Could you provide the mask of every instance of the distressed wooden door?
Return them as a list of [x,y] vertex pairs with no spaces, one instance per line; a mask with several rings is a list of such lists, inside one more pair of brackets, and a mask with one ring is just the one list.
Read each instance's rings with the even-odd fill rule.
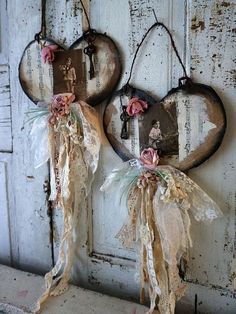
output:
[[0,262],[39,273],[49,270],[52,265],[52,245],[50,241],[50,215],[45,197],[44,187],[48,179],[48,173],[47,166],[37,171],[34,170],[32,165],[33,157],[30,151],[29,131],[31,127],[27,122],[26,112],[33,105],[22,92],[18,79],[18,64],[25,44],[32,39],[31,30],[37,31],[40,19],[38,15],[39,5],[34,6],[34,2],[25,2],[1,0],[0,5],[0,116]]
[[[234,61],[235,57],[233,52],[235,31],[233,24],[235,12],[235,1],[175,0],[131,0],[91,0],[90,5],[91,26],[113,37],[120,49],[123,65],[123,75],[120,85],[125,82],[136,46],[149,26],[155,21],[152,10],[155,9],[158,19],[166,24],[172,31],[178,48],[192,78],[215,88],[224,102],[228,121],[228,128],[222,145],[215,155],[201,166],[188,173],[196,181],[218,202],[225,214],[224,218],[209,226],[192,222],[192,236],[194,242],[187,277],[189,288],[186,296],[179,305],[179,313],[191,313],[195,306],[202,313],[234,313],[236,305],[234,290],[236,285],[235,280],[236,265],[235,258],[235,180],[236,176],[235,163],[235,131],[233,127],[235,111],[234,96],[235,78]],[[27,270],[43,273],[51,267],[57,256],[62,217],[60,209],[52,209],[48,206],[44,189],[48,179],[48,170],[46,166],[38,170],[33,169],[33,157],[30,151],[29,126],[26,122],[25,111],[34,106],[23,93],[18,82],[18,66],[21,55],[26,45],[40,29],[40,1],[26,0],[1,0],[1,25],[5,25],[7,20],[9,25],[8,36],[1,26],[0,77],[0,140],[1,212],[0,246],[2,261]],[[102,147],[99,167],[95,177],[91,199],[87,208],[83,209],[77,231],[78,242],[73,272],[73,281],[79,285],[125,298],[138,299],[139,283],[135,280],[136,266],[136,251],[124,250],[115,237],[126,217],[126,209],[120,207],[116,201],[117,195],[104,194],[98,190],[105,177],[114,166],[118,166],[122,162],[106,141]],[[150,36],[148,41],[138,59],[134,71],[133,84],[149,92],[158,99],[162,98],[171,87],[177,86],[177,80],[182,74],[166,35],[161,31],[156,30]],[[69,46],[81,35],[81,7],[78,0],[47,0],[47,15],[48,35],[60,43]],[[104,103],[97,107],[101,117],[101,126]]]
[[8,182],[9,172],[11,167],[12,147],[11,117],[10,102],[9,70],[8,63],[7,52],[8,50],[6,37],[7,33],[6,3],[2,2],[0,4],[0,25],[1,29],[0,40],[0,193],[1,207],[0,211],[1,215],[0,222],[0,252],[2,252],[0,256],[0,262],[5,263],[9,263],[11,258],[10,247],[9,218],[8,216],[9,212],[9,201],[8,192],[10,187]]

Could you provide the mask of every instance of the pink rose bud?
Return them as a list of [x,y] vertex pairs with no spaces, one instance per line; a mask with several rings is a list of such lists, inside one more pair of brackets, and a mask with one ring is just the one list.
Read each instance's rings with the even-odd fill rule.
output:
[[43,47],[41,52],[42,58],[44,63],[49,63],[53,62],[55,57],[54,54],[54,50],[55,52],[58,48],[58,46],[56,45],[50,45]]
[[152,148],[148,148],[143,150],[140,157],[140,161],[142,162],[143,166],[151,170],[154,170],[157,166],[159,162],[159,157],[157,153],[157,151]]
[[51,116],[50,114],[49,123],[51,124],[55,124],[57,120],[57,118],[59,118],[69,114],[70,112],[70,104],[74,101],[75,97],[73,94],[67,93],[62,94],[54,95],[52,101],[50,108]]
[[126,113],[127,112],[129,116],[136,116],[141,114],[145,111],[143,110],[148,108],[148,103],[136,97],[130,99],[128,105],[126,109]]

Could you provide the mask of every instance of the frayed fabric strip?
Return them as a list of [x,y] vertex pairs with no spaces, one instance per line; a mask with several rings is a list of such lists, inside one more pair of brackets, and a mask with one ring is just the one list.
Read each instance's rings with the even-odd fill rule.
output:
[[[98,163],[100,146],[99,124],[96,112],[93,108],[81,101],[74,103],[68,102],[67,99],[72,99],[67,95],[61,94],[59,98],[61,99],[53,113],[53,124],[51,119],[52,115],[49,106],[48,114],[39,119],[36,117],[34,121],[31,133],[33,147],[35,151],[35,166],[37,167],[43,164],[49,160],[51,181],[50,179],[51,191],[50,200],[63,210],[63,229],[60,242],[58,260],[52,270],[45,275],[45,291],[37,302],[34,313],[39,313],[42,305],[49,296],[56,296],[61,294],[67,290],[73,263],[75,239],[74,238],[74,230],[77,225],[79,214],[82,208],[86,208],[87,199]],[[66,107],[66,111],[60,110],[62,106]],[[41,142],[45,147],[38,145]],[[43,134],[39,131],[43,130]]]
[[156,306],[156,300],[158,296],[158,309],[161,314],[174,314],[176,301],[180,299],[185,293],[186,287],[179,274],[179,265],[182,258],[187,262],[189,249],[193,244],[190,235],[191,222],[189,217],[190,212],[197,221],[207,222],[211,222],[222,215],[221,211],[217,205],[201,188],[182,172],[170,166],[157,166],[158,160],[157,152],[149,148],[141,156],[140,160],[132,160],[123,164],[121,168],[113,170],[105,181],[100,190],[105,191],[121,188],[120,203],[125,202],[128,210],[128,215],[125,222],[117,236],[125,247],[136,246],[140,252],[140,298],[141,304],[145,299],[145,293],[149,293],[150,304],[150,308],[147,314],[152,313]]

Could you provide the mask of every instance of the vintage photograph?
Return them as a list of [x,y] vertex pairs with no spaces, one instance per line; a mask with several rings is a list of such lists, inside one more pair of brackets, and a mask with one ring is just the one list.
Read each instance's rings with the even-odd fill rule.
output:
[[75,95],[77,100],[85,97],[86,93],[86,66],[84,61],[83,63],[83,52],[79,49],[74,50],[64,51],[55,51],[55,59],[53,63],[53,94],[66,93],[71,93]]
[[[179,155],[179,137],[177,117],[176,104],[174,101],[167,101],[159,102],[146,96],[146,93],[136,92],[138,93],[128,97],[119,95],[114,97],[106,108],[104,115],[104,125],[106,134],[111,144],[115,150],[124,161],[134,157],[139,157],[133,149],[133,143],[139,144],[139,152],[148,147],[158,150],[159,155],[170,157]],[[144,101],[148,102],[148,109],[144,111],[141,115],[124,120],[120,117],[122,116],[121,101],[122,99],[122,105],[126,108],[131,97],[136,97]],[[127,140],[121,136],[124,127],[127,133]]]
[[179,151],[178,134],[178,129],[176,112],[175,103],[170,104],[166,107],[161,103],[157,103],[156,105],[150,106],[146,112],[143,115],[139,121],[139,136],[140,146],[141,150],[145,148],[150,147],[159,151],[161,155],[178,155]]

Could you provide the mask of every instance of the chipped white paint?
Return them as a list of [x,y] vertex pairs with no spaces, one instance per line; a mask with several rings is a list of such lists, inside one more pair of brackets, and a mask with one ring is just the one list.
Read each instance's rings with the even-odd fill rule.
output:
[[[223,313],[234,313],[236,301],[233,292],[233,282],[235,275],[233,267],[233,256],[235,256],[235,237],[236,205],[235,201],[236,171],[235,159],[236,151],[236,131],[234,127],[235,121],[235,94],[233,89],[235,82],[233,78],[235,38],[233,26],[236,5],[235,1],[213,1],[207,2],[200,0],[195,0],[190,2],[188,10],[189,22],[188,26],[189,34],[189,59],[192,75],[195,80],[212,86],[217,92],[221,98],[225,107],[228,125],[223,142],[218,151],[206,162],[189,173],[194,180],[209,193],[212,198],[219,204],[223,211],[225,216],[211,226],[200,225],[193,222],[192,231],[192,237],[195,244],[191,253],[187,279],[193,283],[197,283],[195,293],[199,295],[198,300],[200,304],[198,307],[199,311],[214,313],[220,313],[220,308],[224,309]],[[203,294],[204,288],[200,287],[206,287],[210,298],[206,300]],[[217,298],[218,291],[222,297]],[[233,300],[233,305],[228,301]]]
[[12,188],[10,179],[12,174],[11,171],[11,154],[4,154],[0,153],[0,201],[1,199],[0,206],[0,216],[1,214],[0,223],[0,263],[9,264],[11,263],[11,242],[10,229],[9,210],[12,204],[11,200],[9,199],[10,193]]
[[[186,309],[186,314],[194,308],[194,296],[198,294],[198,310],[205,313],[233,313],[235,306],[233,287],[235,268],[233,260],[235,237],[235,204],[236,168],[235,161],[236,149],[234,121],[235,109],[233,58],[234,36],[233,21],[235,1],[210,1],[198,0],[186,1],[134,0],[130,1],[108,0],[91,0],[90,5],[90,12],[92,27],[113,37],[121,50],[124,69],[121,85],[126,81],[130,64],[136,45],[141,39],[145,31],[154,21],[152,7],[156,11],[158,19],[170,27],[182,56],[186,59],[194,79],[213,86],[224,102],[228,121],[228,128],[222,145],[215,155],[197,169],[189,171],[189,175],[215,199],[225,213],[225,217],[209,227],[194,222],[192,228],[193,247],[187,277],[189,288],[186,296],[179,306]],[[22,53],[27,43],[33,39],[40,26],[39,3],[32,0],[8,0],[10,52],[10,75],[13,136],[13,160],[14,188],[9,192],[16,205],[10,208],[9,218],[10,222],[11,250],[13,261],[22,268],[43,271],[50,268],[52,260],[49,238],[50,234],[49,219],[42,186],[47,176],[47,168],[35,171],[32,166],[32,156],[29,150],[29,126],[24,125],[25,113],[32,105],[23,93],[18,82],[18,64]],[[98,190],[105,176],[115,166],[122,162],[106,141],[100,154],[101,158],[93,187],[93,195],[90,206],[82,212],[77,232],[78,236],[77,255],[74,266],[73,275],[74,282],[89,288],[124,297],[138,297],[139,284],[134,281],[136,256],[134,251],[122,248],[115,236],[126,216],[126,209],[119,207],[115,201],[118,195],[104,195]],[[162,30],[153,32],[138,59],[134,71],[133,84],[149,92],[158,98],[162,98],[171,87],[177,87],[177,80],[182,74],[166,36]],[[81,10],[77,1],[47,0],[48,12],[47,16],[49,37],[54,38],[61,44],[69,46],[81,35]],[[58,234],[61,227],[61,210],[54,210],[54,227]],[[54,242],[54,253],[57,253],[58,235]],[[101,115],[104,107],[102,105],[97,108]]]
[[11,244],[10,248],[12,265],[37,272],[44,272],[50,268],[52,264],[52,256],[50,240],[50,220],[47,213],[48,208],[43,187],[44,182],[48,177],[47,166],[38,170],[33,169],[33,157],[30,151],[30,144],[29,135],[30,125],[26,123],[27,117],[24,113],[34,106],[23,93],[19,83],[18,74],[18,68],[20,59],[26,45],[33,39],[34,35],[38,30],[40,18],[39,13],[39,2],[11,0],[7,2],[7,15],[9,27],[9,32],[7,36],[9,49],[8,57],[9,61],[10,73],[11,106],[12,118],[13,151],[11,159],[11,175],[7,177],[12,180],[13,184],[9,192],[10,205],[8,215],[9,219]]
[[8,27],[7,8],[7,0],[1,0],[0,3],[0,27],[1,31],[0,36],[0,64],[7,64],[8,62]]
[[6,1],[2,0],[0,3],[0,263],[9,264],[11,263],[11,252],[10,217],[10,209],[13,203],[10,197],[12,189],[11,183],[12,171],[11,173],[12,145],[11,112],[10,93],[9,72],[9,68],[7,64],[8,60],[8,30],[7,7]]
[[12,145],[11,114],[10,93],[9,73],[9,69],[8,65],[1,65],[0,63],[0,151],[9,152],[13,151],[12,150]]

